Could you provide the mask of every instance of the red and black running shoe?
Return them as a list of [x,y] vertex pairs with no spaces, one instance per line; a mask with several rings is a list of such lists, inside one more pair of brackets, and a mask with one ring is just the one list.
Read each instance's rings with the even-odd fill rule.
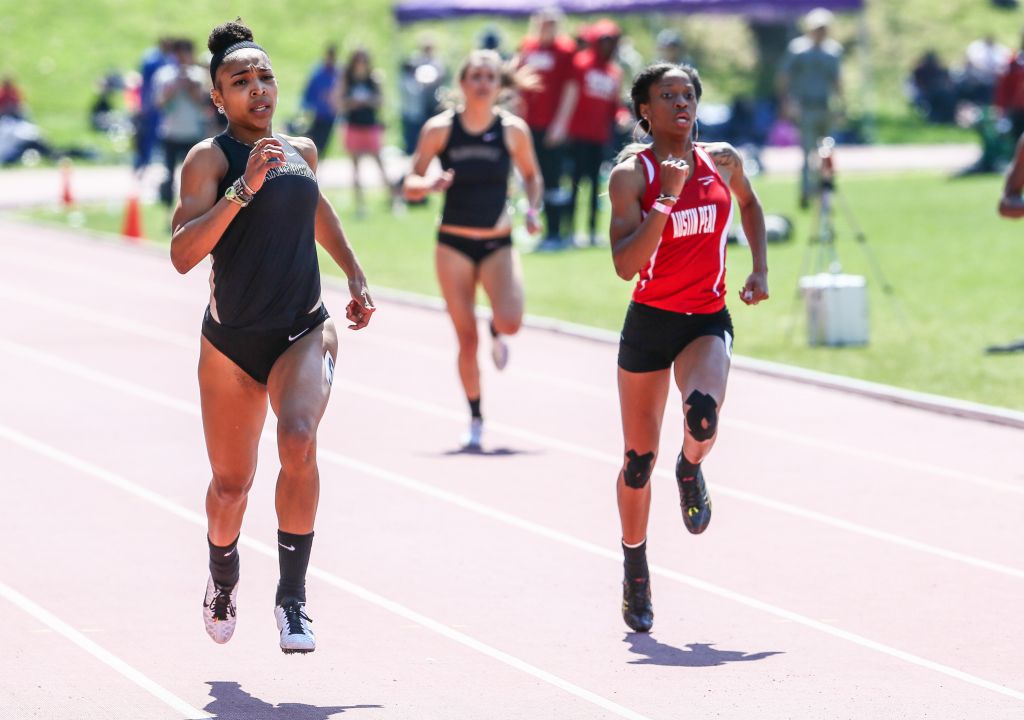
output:
[[677,484],[679,489],[681,510],[684,523],[688,531],[692,534],[700,534],[707,528],[711,519],[712,506],[701,469],[698,465],[696,472],[693,476],[680,478],[677,470]]

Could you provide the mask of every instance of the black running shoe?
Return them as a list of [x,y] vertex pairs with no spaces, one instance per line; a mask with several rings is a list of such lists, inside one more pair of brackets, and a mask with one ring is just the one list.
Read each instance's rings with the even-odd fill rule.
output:
[[635,632],[645,633],[650,631],[653,625],[653,608],[651,598],[650,577],[636,579],[624,578],[623,584],[622,616],[628,627]]
[[700,466],[698,466],[695,476],[681,479],[677,477],[683,521],[688,531],[692,534],[700,534],[705,530],[710,522],[712,507]]

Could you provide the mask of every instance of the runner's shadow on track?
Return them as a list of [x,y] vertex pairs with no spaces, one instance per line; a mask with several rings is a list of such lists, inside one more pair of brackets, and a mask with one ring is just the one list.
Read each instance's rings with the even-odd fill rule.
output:
[[445,451],[441,454],[445,456],[484,456],[497,457],[521,455],[538,454],[536,451],[527,451],[504,447],[486,448],[465,446]]
[[742,651],[715,650],[713,644],[697,643],[686,644],[686,650],[661,643],[651,635],[644,633],[627,633],[623,641],[630,644],[630,652],[644,656],[642,659],[632,660],[628,664],[645,664],[676,667],[714,667],[736,662],[757,661],[783,652],[779,651],[769,651],[749,654]]
[[218,720],[329,720],[336,715],[350,710],[365,709],[382,709],[382,705],[322,706],[324,707],[295,703],[285,703],[274,705],[257,698],[242,690],[238,682],[218,681],[206,682],[210,687],[210,695],[215,699],[202,708]]

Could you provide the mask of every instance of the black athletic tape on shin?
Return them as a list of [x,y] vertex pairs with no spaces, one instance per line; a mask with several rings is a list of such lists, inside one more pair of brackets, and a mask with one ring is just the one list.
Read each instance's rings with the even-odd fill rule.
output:
[[631,449],[626,454],[627,462],[623,472],[624,481],[627,486],[634,489],[641,489],[646,486],[652,473],[654,460],[655,456],[654,452],[649,452],[643,455],[639,455],[636,451]]
[[[686,413],[686,422],[694,439],[702,442],[711,439],[715,434],[717,427],[717,403],[711,396],[694,390],[686,400],[686,404],[690,405],[690,409]],[[707,421],[707,428],[703,426],[703,421]]]

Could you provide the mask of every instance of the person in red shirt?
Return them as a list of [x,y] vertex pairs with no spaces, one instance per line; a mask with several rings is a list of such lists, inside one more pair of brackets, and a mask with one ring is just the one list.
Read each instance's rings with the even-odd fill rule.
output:
[[762,207],[745,174],[739,154],[728,144],[697,145],[692,137],[702,86],[699,75],[693,67],[662,63],[647,67],[635,79],[630,96],[641,127],[654,141],[639,152],[625,151],[610,176],[612,256],[617,274],[627,281],[639,276],[622,330],[618,360],[618,382],[624,438],[624,461],[616,482],[625,563],[622,616],[632,631],[648,632],[654,621],[646,556],[646,536],[651,497],[650,480],[658,450],[664,411],[672,379],[680,392],[685,417],[682,447],[675,466],[684,524],[691,534],[703,533],[711,519],[711,506],[700,465],[715,442],[718,414],[724,399],[732,349],[733,327],[725,301],[725,249],[735,196],[753,259],[753,268],[738,295],[750,306],[768,298],[765,226]]
[[537,85],[520,90],[520,98],[524,106],[524,118],[531,131],[535,148],[543,148],[543,152],[537,153],[545,190],[544,204],[545,230],[539,250],[552,250],[560,248],[559,227],[560,211],[568,203],[560,186],[565,159],[564,141],[553,142],[550,132],[565,86],[573,71],[573,58],[577,49],[575,41],[568,36],[558,34],[563,15],[559,8],[547,8],[537,13],[532,19],[533,33],[525,38],[521,44],[516,66],[529,68],[536,77]]
[[599,171],[604,158],[604,148],[611,139],[616,113],[620,106],[622,71],[614,59],[621,32],[612,20],[601,19],[584,32],[589,47],[575,55],[572,78],[567,83],[550,136],[551,142],[556,143],[569,137],[572,166],[572,193],[568,211],[562,222],[566,237],[572,238],[575,230],[575,208],[580,182],[584,177],[590,181],[591,188],[589,210],[589,238],[592,245],[596,244],[596,221]]
[[997,79],[994,97],[994,104],[1003,116],[1010,120],[1012,136],[1017,139],[1024,131],[1024,50],[1019,50],[1010,60]]
[[23,117],[24,113],[22,105],[22,96],[12,77],[4,77],[0,86],[0,117],[7,116],[19,119]]

